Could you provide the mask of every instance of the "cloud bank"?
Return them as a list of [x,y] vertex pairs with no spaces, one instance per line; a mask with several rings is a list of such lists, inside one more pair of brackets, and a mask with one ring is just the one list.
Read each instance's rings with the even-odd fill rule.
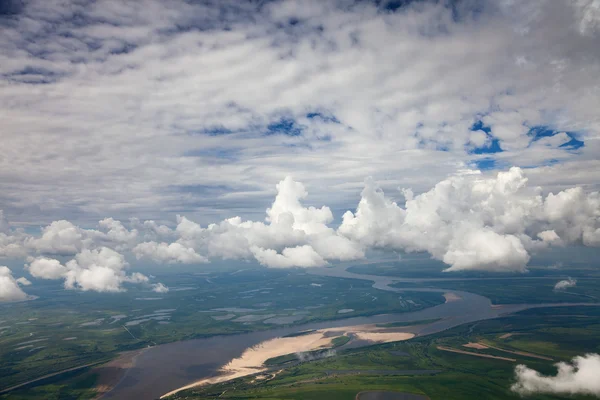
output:
[[[449,265],[446,270],[525,271],[531,253],[552,246],[563,246],[576,243],[596,247],[600,242],[600,196],[598,192],[587,193],[579,186],[543,196],[541,188],[529,186],[525,172],[517,167],[492,175],[470,170],[450,176],[425,192],[415,195],[411,189],[401,190],[401,201],[394,201],[383,192],[372,179],[367,179],[358,204],[354,211],[345,211],[340,226],[333,228],[334,216],[329,206],[305,206],[302,202],[309,197],[305,186],[288,176],[276,186],[277,195],[265,214],[264,221],[243,220],[240,216],[203,226],[179,214],[174,229],[148,221],[131,220],[129,228],[119,221],[109,218],[99,221],[97,229],[83,229],[68,221],[56,221],[41,229],[40,236],[27,235],[20,231],[7,231],[9,246],[16,246],[17,253],[29,254],[25,267],[33,278],[63,280],[65,288],[87,291],[122,292],[124,283],[149,284],[149,278],[137,272],[128,274],[126,256],[158,263],[202,264],[216,258],[225,259],[253,260],[269,268],[316,267],[332,262],[362,259],[368,249],[377,249],[412,252],[425,252]],[[556,290],[575,285],[574,279],[557,283]],[[154,282],[153,291],[167,292],[169,288]],[[13,284],[12,277],[5,272],[7,287]],[[71,258],[65,264],[57,256]]]
[[518,365],[515,370],[516,380],[518,381],[510,388],[514,391],[523,395],[530,395],[540,393],[544,393],[564,395],[575,395],[579,394],[600,396],[600,381],[597,376],[600,376],[600,355],[596,354],[587,354],[583,356],[578,356],[573,359],[571,363],[560,362],[556,364],[558,371],[557,375],[553,376],[543,376],[538,372],[529,368],[524,365]]
[[404,208],[391,200],[371,181],[367,182],[356,211],[344,214],[339,233],[366,246],[412,251],[427,251],[434,257],[449,265],[448,271],[471,269],[503,271],[512,270],[523,271],[530,257],[530,251],[558,244],[581,242],[586,245],[597,245],[600,235],[599,228],[600,197],[597,191],[586,195],[581,188],[573,188],[543,197],[541,188],[527,186],[528,180],[520,168],[512,168],[508,171],[498,173],[496,177],[483,177],[477,172],[467,171],[440,182],[431,190],[414,197],[410,190],[404,190],[405,204]]

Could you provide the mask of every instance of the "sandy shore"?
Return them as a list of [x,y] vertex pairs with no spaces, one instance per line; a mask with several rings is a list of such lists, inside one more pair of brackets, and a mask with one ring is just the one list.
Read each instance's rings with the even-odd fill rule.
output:
[[264,364],[268,359],[293,353],[298,353],[321,349],[330,348],[332,339],[344,335],[351,334],[358,339],[376,343],[383,343],[407,340],[415,336],[411,333],[399,332],[390,329],[380,328],[375,325],[361,325],[317,330],[309,334],[293,337],[281,337],[265,341],[247,350],[239,357],[232,360],[221,368],[221,374],[217,376],[200,380],[172,391],[160,397],[162,399],[184,390],[199,386],[219,383],[238,378],[263,372],[267,370]]
[[445,303],[461,300],[461,297],[456,294],[452,292],[446,292],[448,293],[444,293],[443,295],[445,299]]

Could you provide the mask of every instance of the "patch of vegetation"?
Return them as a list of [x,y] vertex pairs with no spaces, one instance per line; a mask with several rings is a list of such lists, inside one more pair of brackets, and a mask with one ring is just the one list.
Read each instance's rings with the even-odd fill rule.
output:
[[335,348],[340,347],[346,344],[351,340],[349,336],[343,335],[333,339],[331,342],[332,348]]
[[[567,302],[575,303],[600,302],[600,278],[589,278],[579,279],[576,286],[567,290],[555,291],[554,286],[561,278],[551,279],[543,277],[530,279],[526,279],[520,278],[509,278],[486,280],[435,281],[423,283],[422,286],[466,291],[490,298],[493,304],[516,304],[563,303]],[[392,286],[402,287],[406,285],[397,284]]]
[[313,333],[317,330],[313,329],[308,329],[310,330],[299,331],[301,332],[296,332],[286,335],[282,336],[285,338],[297,337],[306,335],[312,333]]
[[292,362],[294,362],[298,361],[298,357],[295,353],[291,353],[291,354],[284,355],[276,357],[271,358],[265,361],[265,365],[268,366],[277,366]]
[[[395,293],[373,289],[370,282],[308,275],[300,270],[271,270],[264,268],[249,268],[242,270],[223,268],[200,273],[194,272],[171,273],[157,278],[172,289],[167,293],[159,294],[143,287],[130,287],[127,292],[110,294],[64,290],[60,282],[39,280],[27,290],[30,294],[40,296],[38,300],[0,305],[0,390],[56,372],[113,358],[120,352],[182,340],[271,329],[280,326],[263,322],[269,315],[287,318],[290,325],[376,314],[409,312],[441,304],[444,300],[438,293],[411,293],[400,297]],[[352,308],[351,313],[339,314],[339,309]]]
[[[571,307],[568,311],[563,308],[531,309],[512,316],[483,321],[458,327],[430,336],[421,337],[408,341],[340,351],[337,356],[310,362],[292,365],[271,380],[252,382],[252,378],[243,378],[212,386],[197,388],[177,394],[174,399],[203,399],[217,397],[228,399],[309,399],[314,400],[353,399],[358,392],[368,390],[391,390],[426,395],[432,400],[520,399],[519,395],[510,391],[510,386],[514,380],[514,368],[516,363],[442,351],[436,349],[439,345],[463,349],[463,345],[469,342],[495,343],[501,349],[530,352],[550,357],[556,361],[550,361],[512,354],[517,361],[546,374],[555,374],[556,370],[553,364],[557,361],[570,360],[574,355],[600,351],[598,340],[600,336],[600,307]],[[507,353],[491,349],[464,349],[473,352],[506,356]],[[534,395],[527,398],[533,400],[555,400],[562,397],[547,395]],[[441,372],[436,374],[418,374],[424,370],[435,370]],[[592,399],[588,396],[572,396],[574,400]],[[564,335],[564,329],[572,330],[573,335]],[[389,375],[393,370],[407,375]],[[409,354],[409,357],[399,357],[394,354]]]
[[26,387],[13,391],[8,394],[0,395],[0,399],[5,400],[82,400],[94,398],[97,394],[93,388],[97,380],[97,375],[92,372],[88,369],[66,373],[52,378],[45,379],[32,387]]

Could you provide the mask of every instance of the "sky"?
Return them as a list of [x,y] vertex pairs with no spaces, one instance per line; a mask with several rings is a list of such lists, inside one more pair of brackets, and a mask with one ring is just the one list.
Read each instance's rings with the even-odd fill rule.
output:
[[169,289],[129,266],[135,261],[202,265],[217,259],[251,260],[272,268],[324,266],[332,262],[364,259],[370,249],[425,252],[454,270],[525,271],[533,253],[552,246],[600,246],[600,0],[308,1],[170,1],[2,0],[0,6],[0,255],[25,267],[0,269],[0,300],[24,299],[26,287],[16,277],[64,280],[65,290],[122,291],[129,284],[149,285],[158,291]]

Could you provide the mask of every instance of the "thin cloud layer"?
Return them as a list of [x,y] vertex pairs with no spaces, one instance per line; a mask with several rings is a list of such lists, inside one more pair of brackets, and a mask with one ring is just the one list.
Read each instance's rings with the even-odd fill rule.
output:
[[565,395],[591,395],[600,396],[600,381],[597,376],[600,376],[600,355],[596,354],[585,354],[587,355],[574,357],[571,363],[561,362],[556,364],[558,371],[557,375],[553,376],[545,376],[534,370],[529,368],[524,365],[518,365],[515,370],[515,374],[517,382],[511,386],[512,390],[522,395],[529,395],[543,393]]

